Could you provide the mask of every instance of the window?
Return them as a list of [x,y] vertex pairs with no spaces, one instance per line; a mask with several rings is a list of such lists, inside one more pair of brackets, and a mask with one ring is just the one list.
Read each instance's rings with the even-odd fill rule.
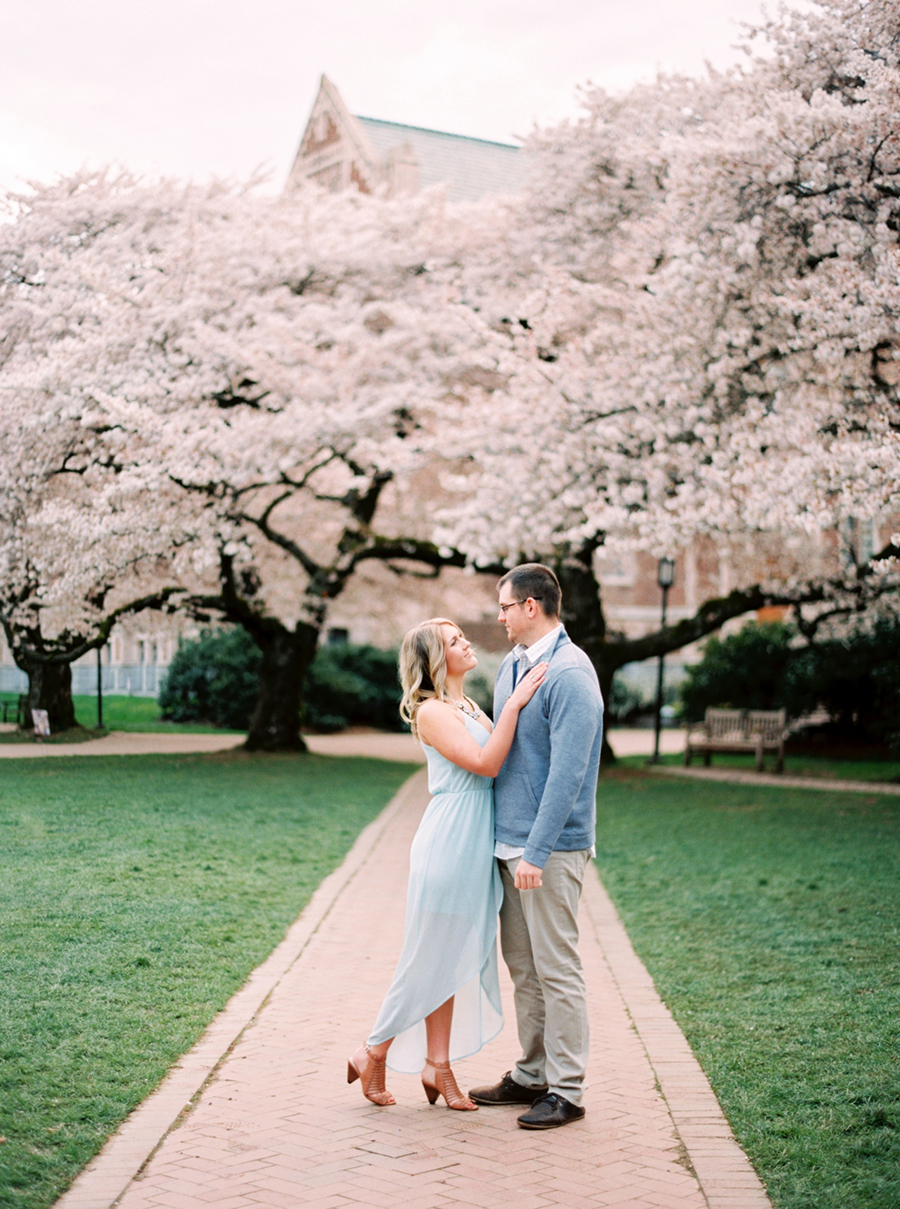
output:
[[599,551],[597,560],[598,578],[602,585],[632,587],[636,581],[636,558],[634,552],[627,551],[623,552]]
[[874,520],[870,518],[861,519],[850,517],[844,521],[842,529],[843,553],[846,564],[860,566],[868,562],[872,557],[875,551],[876,533]]

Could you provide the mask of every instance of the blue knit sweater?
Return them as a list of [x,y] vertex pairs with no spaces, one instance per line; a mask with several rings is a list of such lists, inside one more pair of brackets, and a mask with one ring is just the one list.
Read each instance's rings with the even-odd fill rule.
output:
[[[524,860],[542,869],[551,852],[588,849],[595,843],[596,793],[602,736],[603,702],[596,673],[586,654],[570,640],[563,629],[549,656],[549,666],[544,682],[519,715],[517,730],[509,755],[494,782],[495,840],[524,849]],[[513,688],[513,654],[508,655],[501,666],[495,685],[493,717],[497,718]]]

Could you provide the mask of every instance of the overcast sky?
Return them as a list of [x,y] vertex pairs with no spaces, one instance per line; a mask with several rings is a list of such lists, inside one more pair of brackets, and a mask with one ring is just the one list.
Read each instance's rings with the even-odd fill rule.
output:
[[86,165],[122,164],[141,174],[242,177],[263,165],[280,185],[290,167],[323,71],[357,114],[502,141],[577,112],[576,87],[589,80],[615,91],[662,69],[701,74],[705,59],[720,67],[735,61],[740,22],[760,20],[762,0],[0,0],[0,185],[17,187],[23,178],[46,180]]

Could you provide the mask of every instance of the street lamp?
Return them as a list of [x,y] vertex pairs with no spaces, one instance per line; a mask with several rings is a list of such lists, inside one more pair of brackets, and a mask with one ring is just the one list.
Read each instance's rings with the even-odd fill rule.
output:
[[102,687],[102,647],[96,647],[97,675],[97,725],[98,729],[103,728],[103,710]]
[[[673,559],[666,557],[659,559],[657,576],[658,584],[662,592],[661,619],[661,629],[665,629],[668,591],[674,582],[675,568],[675,563]],[[655,764],[659,762],[659,752],[663,698],[664,668],[664,654],[660,653],[658,664],[657,689],[655,720],[654,754],[650,762]]]

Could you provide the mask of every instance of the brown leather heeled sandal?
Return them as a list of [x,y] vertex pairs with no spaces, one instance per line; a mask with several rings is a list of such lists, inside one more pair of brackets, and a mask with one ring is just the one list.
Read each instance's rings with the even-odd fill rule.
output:
[[360,1080],[362,1092],[366,1099],[380,1106],[390,1106],[396,1103],[395,1099],[385,1086],[385,1075],[386,1057],[373,1056],[367,1044],[354,1053],[348,1061],[347,1078],[348,1084],[352,1084],[356,1079]]
[[[426,1065],[422,1073],[422,1083],[429,1103],[434,1104],[439,1094],[443,1095],[449,1109],[474,1112],[478,1107],[475,1103],[462,1093],[458,1087],[449,1062],[436,1062],[426,1058]],[[433,1073],[433,1079],[426,1079],[426,1073],[430,1068]]]

